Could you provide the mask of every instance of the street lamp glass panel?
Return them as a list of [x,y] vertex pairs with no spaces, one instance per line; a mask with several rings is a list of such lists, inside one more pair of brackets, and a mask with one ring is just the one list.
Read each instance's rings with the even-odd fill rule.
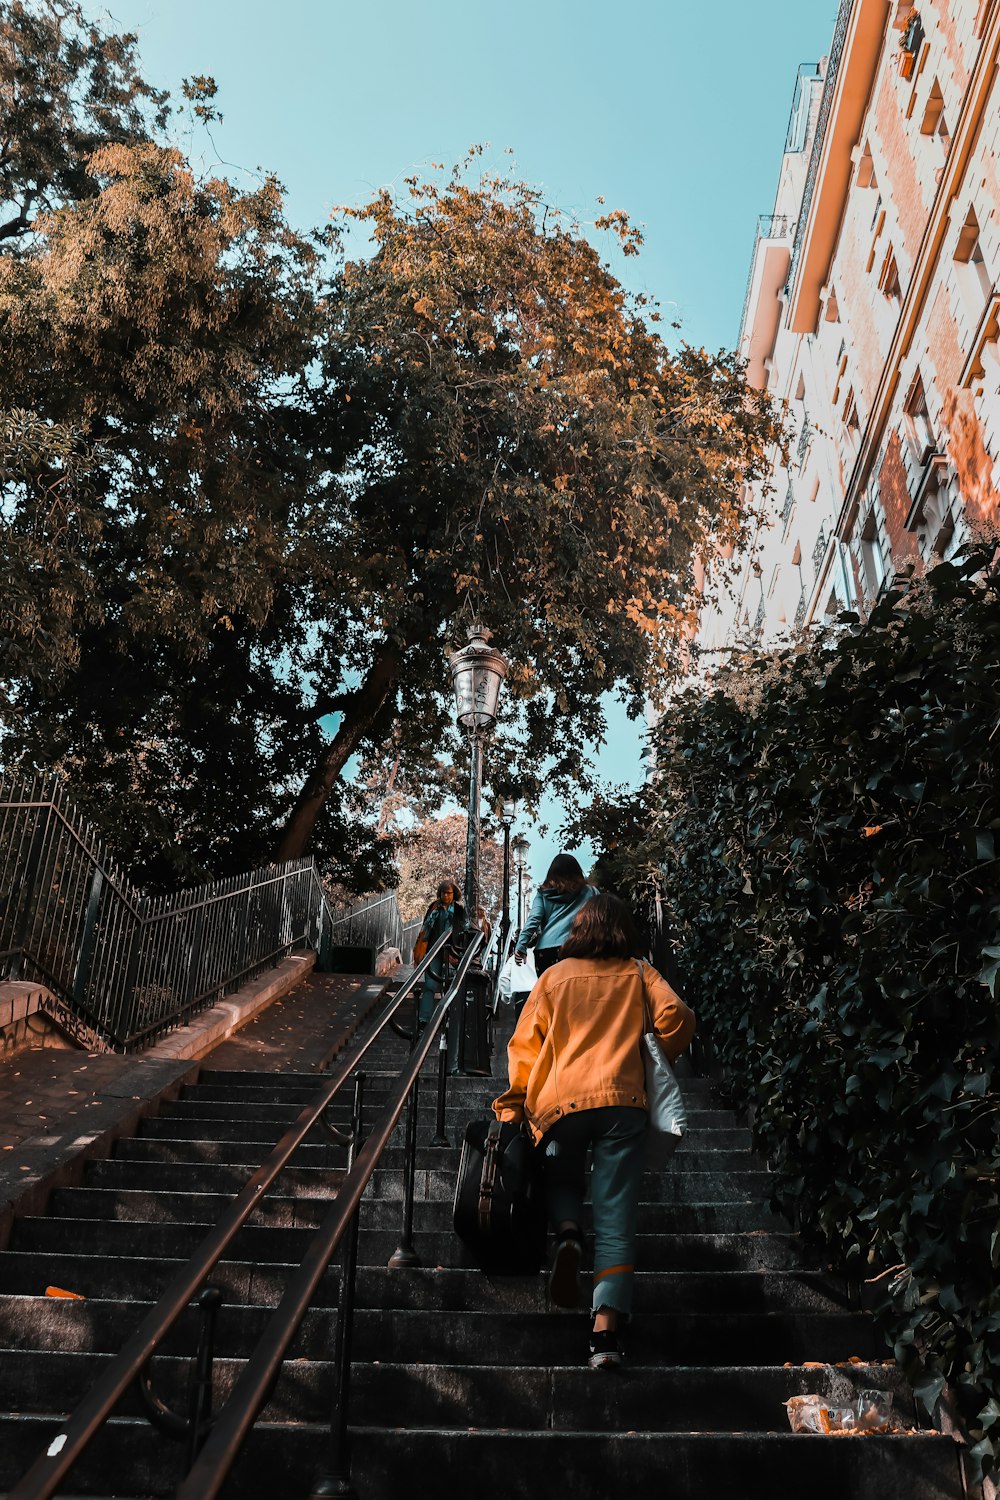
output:
[[484,632],[477,626],[470,631],[470,643],[451,657],[449,662],[455,688],[457,721],[462,727],[479,730],[492,727],[496,720],[500,687],[508,669],[508,663],[501,653],[490,646]]
[[517,811],[517,802],[509,799],[502,803],[501,820],[505,823],[509,823],[513,821]]

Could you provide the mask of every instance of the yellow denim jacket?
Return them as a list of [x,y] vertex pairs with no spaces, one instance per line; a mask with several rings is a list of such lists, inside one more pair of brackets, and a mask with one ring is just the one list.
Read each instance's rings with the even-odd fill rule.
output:
[[523,1009],[508,1048],[510,1088],[493,1102],[494,1113],[502,1121],[527,1121],[535,1142],[565,1114],[609,1105],[647,1108],[640,1037],[644,1028],[643,990],[649,1015],[671,1063],[686,1049],[695,1032],[695,1015],[654,968],[630,958],[562,959],[539,978]]

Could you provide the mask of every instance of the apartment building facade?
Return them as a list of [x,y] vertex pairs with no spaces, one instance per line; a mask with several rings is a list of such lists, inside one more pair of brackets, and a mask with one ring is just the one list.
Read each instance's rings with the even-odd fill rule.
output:
[[751,544],[735,558],[713,561],[697,639],[710,670],[713,655],[752,638],[768,643],[878,596],[908,565],[927,566],[954,553],[970,525],[1000,519],[1000,46],[1000,0],[842,0],[828,58],[799,70],[773,211],[758,222],[740,336],[750,381],[786,404],[792,441],[787,456],[774,452],[770,491],[746,497],[760,517]]

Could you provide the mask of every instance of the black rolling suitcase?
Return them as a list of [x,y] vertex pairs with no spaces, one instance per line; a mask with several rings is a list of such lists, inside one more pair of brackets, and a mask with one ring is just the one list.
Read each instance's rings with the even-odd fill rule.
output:
[[535,1274],[544,1260],[546,1244],[546,1206],[539,1158],[529,1136],[521,1126],[492,1119],[472,1121],[466,1128],[454,1200],[454,1225],[457,1235],[471,1248],[483,1270],[497,1274]]

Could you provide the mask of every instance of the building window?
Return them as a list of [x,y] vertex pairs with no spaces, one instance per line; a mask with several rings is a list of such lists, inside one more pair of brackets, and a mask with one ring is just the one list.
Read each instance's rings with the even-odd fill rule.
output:
[[906,528],[915,533],[920,553],[928,564],[950,558],[958,548],[964,534],[958,506],[953,504],[950,486],[948,482],[946,461],[938,455],[928,466],[906,521]]
[[861,429],[860,418],[856,401],[852,388],[848,393],[844,405],[844,421],[848,436],[852,444],[860,443]]
[[959,272],[959,284],[963,294],[978,310],[993,293],[993,281],[987,269],[981,246],[979,223],[974,210],[970,210],[960,234],[954,257],[957,264],[965,269]]
[[875,506],[873,506],[861,531],[859,552],[866,592],[870,597],[876,597],[885,583],[888,571],[888,552],[879,522]]
[[894,254],[890,247],[884,260],[879,282],[880,289],[887,299],[898,304],[901,299],[901,290],[897,264]]
[[929,413],[922,378],[918,372],[904,405],[910,439],[917,463],[922,466],[937,448],[937,438]]
[[946,156],[950,146],[951,139],[944,110],[943,94],[936,77],[931,87],[920,128],[922,135],[938,138]]

